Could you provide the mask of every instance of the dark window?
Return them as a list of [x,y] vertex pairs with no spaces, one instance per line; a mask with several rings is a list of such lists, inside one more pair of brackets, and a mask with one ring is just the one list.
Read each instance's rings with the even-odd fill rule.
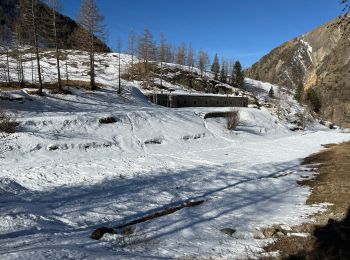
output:
[[194,103],[195,106],[197,102],[196,101],[192,102]]
[[186,104],[186,100],[184,100],[184,104]]
[[219,104],[219,101],[217,101],[217,104]]

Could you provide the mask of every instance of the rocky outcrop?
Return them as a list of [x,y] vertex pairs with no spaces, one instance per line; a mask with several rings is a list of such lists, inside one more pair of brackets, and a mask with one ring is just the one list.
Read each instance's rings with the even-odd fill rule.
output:
[[268,82],[293,89],[301,83],[305,85],[306,92],[310,89],[314,89],[320,98],[322,106],[321,110],[321,114],[325,119],[333,121],[344,126],[350,126],[350,37],[350,26],[345,32],[334,24],[338,21],[338,18],[312,31],[283,44],[273,50],[245,72],[247,76],[255,79]]

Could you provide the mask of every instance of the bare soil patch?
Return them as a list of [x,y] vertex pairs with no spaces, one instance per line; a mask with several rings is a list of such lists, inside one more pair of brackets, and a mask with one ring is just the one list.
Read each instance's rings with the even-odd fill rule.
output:
[[299,182],[300,185],[306,185],[310,186],[312,192],[307,201],[307,204],[328,203],[332,204],[326,212],[314,216],[317,222],[312,224],[307,223],[293,228],[293,232],[300,233],[305,233],[308,235],[303,237],[297,236],[283,236],[278,238],[276,242],[264,248],[267,252],[280,251],[280,259],[350,259],[350,142],[337,145],[333,144],[324,146],[326,149],[318,153],[311,155],[304,160],[304,164],[314,167],[317,165],[317,170],[318,175],[312,180],[304,180]]

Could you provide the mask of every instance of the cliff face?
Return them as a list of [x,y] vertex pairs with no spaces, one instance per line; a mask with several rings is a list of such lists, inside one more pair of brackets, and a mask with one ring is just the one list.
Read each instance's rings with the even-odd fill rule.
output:
[[304,83],[306,91],[311,88],[315,89],[321,100],[322,105],[321,114],[325,119],[334,121],[339,124],[350,126],[350,26],[345,32],[337,26],[332,26],[338,20],[334,20],[306,34],[291,40],[276,48],[268,54],[246,71],[246,75],[252,78],[295,89],[300,83]]
[[[79,30],[79,33],[86,33],[75,21],[68,17],[58,13],[57,16],[57,20],[59,36],[61,40],[61,48],[71,49],[75,49],[79,50],[83,48],[82,47],[78,37],[75,36],[75,32]],[[52,33],[50,30],[50,26],[46,26],[49,24],[51,15],[51,10],[43,3],[39,1],[38,6],[37,12],[38,18],[38,24],[43,27],[39,32],[39,37],[40,43],[42,47],[53,47],[52,41],[49,40]],[[17,20],[19,15],[16,7],[20,0],[0,0],[0,32],[4,30],[4,28],[8,28],[11,30],[13,23]],[[109,52],[110,50],[108,46],[102,41],[96,38],[96,50],[103,52]]]

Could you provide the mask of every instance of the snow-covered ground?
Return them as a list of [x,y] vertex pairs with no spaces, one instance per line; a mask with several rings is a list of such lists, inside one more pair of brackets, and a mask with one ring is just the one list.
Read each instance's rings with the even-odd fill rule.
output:
[[[282,224],[287,227],[303,222],[309,215],[322,209],[324,205],[306,206],[305,202],[309,193],[308,187],[297,186],[296,180],[313,174],[300,165],[303,158],[321,149],[321,144],[341,142],[350,139],[350,135],[339,131],[319,128],[309,131],[291,132],[283,121],[279,121],[268,109],[240,108],[241,122],[236,132],[225,130],[225,120],[218,118],[203,119],[206,112],[220,111],[224,108],[193,108],[169,109],[149,104],[134,84],[123,81],[124,87],[123,98],[116,95],[115,88],[110,87],[92,92],[73,89],[73,95],[56,95],[48,93],[43,97],[27,95],[26,90],[4,92],[0,95],[21,98],[13,101],[2,101],[4,106],[11,111],[16,111],[19,124],[17,133],[0,139],[0,259],[164,259],[175,258],[186,259],[191,257],[237,259],[257,256],[269,240],[263,237],[262,228],[275,224]],[[136,225],[132,235],[105,235],[100,242],[89,238],[92,231],[101,226],[113,227],[172,206],[180,204],[189,200],[206,200],[203,204]],[[106,85],[112,86],[115,75],[112,67],[109,63],[110,70],[99,77],[100,82],[105,78]],[[117,120],[112,124],[100,124],[98,120],[112,116]],[[232,236],[222,233],[223,227],[237,230]]]

